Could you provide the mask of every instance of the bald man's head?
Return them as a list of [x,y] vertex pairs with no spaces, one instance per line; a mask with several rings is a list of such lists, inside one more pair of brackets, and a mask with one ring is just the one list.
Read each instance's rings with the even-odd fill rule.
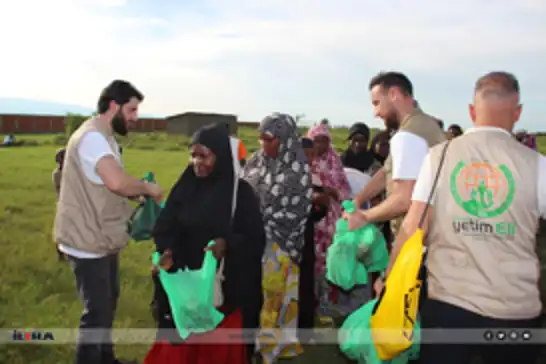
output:
[[515,76],[506,72],[492,72],[485,75],[478,79],[475,85],[475,96],[486,100],[491,99],[505,99],[517,97],[519,102],[519,94],[520,90],[519,83]]
[[521,114],[520,95],[520,88],[519,83],[515,76],[507,72],[502,72],[498,71],[489,73],[478,79],[475,85],[474,94],[474,104],[469,107],[472,120],[478,124],[496,126],[511,130],[513,126],[518,120]]

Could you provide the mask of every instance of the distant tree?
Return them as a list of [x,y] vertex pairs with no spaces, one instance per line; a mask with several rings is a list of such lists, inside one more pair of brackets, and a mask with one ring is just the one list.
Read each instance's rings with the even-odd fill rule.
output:
[[64,122],[65,128],[65,134],[67,139],[71,136],[74,131],[78,129],[78,128],[84,121],[88,119],[88,117],[83,115],[68,113],[65,118]]
[[301,114],[296,114],[295,117],[295,121],[297,124],[301,121],[302,121],[305,116],[305,114],[303,113],[299,113]]

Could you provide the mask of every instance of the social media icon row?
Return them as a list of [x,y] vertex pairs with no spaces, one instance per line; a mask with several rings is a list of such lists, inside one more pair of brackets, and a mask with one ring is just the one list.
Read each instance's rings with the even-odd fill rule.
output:
[[520,331],[514,330],[507,331],[499,330],[500,331],[487,330],[484,334],[484,338],[488,341],[497,340],[501,341],[508,340],[516,341],[518,340],[527,341],[531,340],[532,336],[531,332],[527,330]]

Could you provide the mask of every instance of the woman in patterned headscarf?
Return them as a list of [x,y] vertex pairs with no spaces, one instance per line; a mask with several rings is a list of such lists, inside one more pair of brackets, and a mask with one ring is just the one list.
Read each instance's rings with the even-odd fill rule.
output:
[[325,190],[330,195],[330,202],[328,212],[325,218],[320,221],[316,226],[315,231],[315,247],[316,251],[315,272],[317,290],[317,294],[319,302],[319,314],[324,315],[331,315],[331,302],[336,300],[335,292],[327,281],[325,276],[326,252],[332,241],[335,230],[336,223],[342,215],[342,211],[341,202],[348,199],[350,195],[350,186],[345,173],[343,167],[340,157],[334,149],[331,142],[332,138],[328,127],[324,125],[318,125],[311,128],[308,133],[308,137],[314,141],[315,149],[315,158],[312,165],[313,172],[318,174]]
[[261,149],[251,157],[244,169],[243,178],[253,186],[261,202],[266,233],[266,247],[264,257],[263,279],[264,301],[260,319],[260,333],[258,343],[258,349],[265,363],[271,363],[280,357],[287,358],[296,356],[304,352],[297,339],[299,265],[304,241],[304,232],[312,204],[312,189],[311,176],[304,151],[301,145],[300,136],[294,119],[290,115],[276,113],[265,118],[259,126]]

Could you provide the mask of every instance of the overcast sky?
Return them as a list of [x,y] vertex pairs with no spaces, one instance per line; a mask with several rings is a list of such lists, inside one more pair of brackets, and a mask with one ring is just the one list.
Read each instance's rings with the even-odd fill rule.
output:
[[461,0],[457,1],[403,0],[202,0],[0,0],[0,34],[3,49],[0,70],[0,97],[18,97],[53,101],[94,107],[101,88],[115,78],[131,80],[147,96],[142,108],[143,113],[165,115],[186,111],[207,111],[236,113],[242,121],[255,121],[274,111],[305,114],[307,119],[314,120],[327,117],[335,124],[349,124],[360,120],[379,127],[382,121],[373,118],[367,86],[370,78],[381,70],[398,70],[406,73],[412,80],[417,98],[426,111],[445,120],[445,124],[456,123],[468,127],[467,105],[471,100],[473,84],[480,75],[493,70],[512,71],[521,81],[524,110],[519,128],[545,129],[546,99],[544,68],[546,64],[546,0]]

